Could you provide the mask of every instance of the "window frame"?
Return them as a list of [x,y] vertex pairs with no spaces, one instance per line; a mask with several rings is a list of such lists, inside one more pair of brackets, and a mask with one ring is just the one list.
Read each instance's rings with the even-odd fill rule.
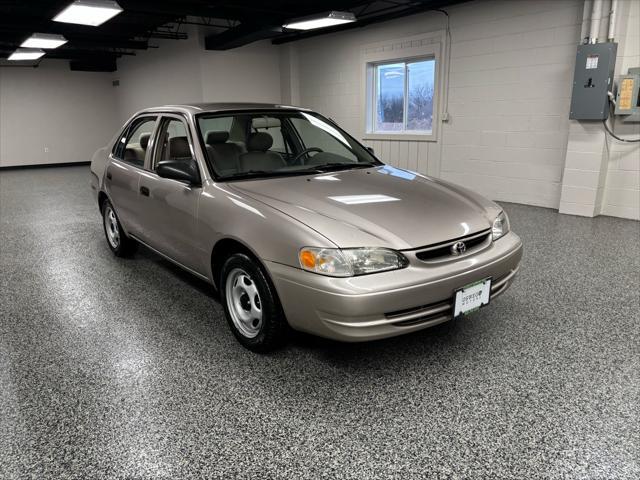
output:
[[[385,42],[381,44],[369,46],[369,50],[376,50],[375,52],[362,54],[364,67],[362,87],[364,114],[362,137],[365,141],[387,140],[400,141],[415,141],[436,142],[438,138],[440,113],[440,98],[442,81],[441,74],[442,69],[440,53],[444,32],[433,32],[404,39]],[[407,64],[423,60],[435,60],[432,126],[431,133],[421,133],[417,131],[379,132],[375,130],[377,107],[376,91],[377,87],[376,68],[381,65],[396,63],[403,63]],[[386,45],[413,45],[420,42],[426,38],[433,39],[431,43],[394,49],[387,49]],[[405,100],[407,96],[407,85],[408,79],[405,74]],[[405,101],[404,108],[406,113],[408,106]]]

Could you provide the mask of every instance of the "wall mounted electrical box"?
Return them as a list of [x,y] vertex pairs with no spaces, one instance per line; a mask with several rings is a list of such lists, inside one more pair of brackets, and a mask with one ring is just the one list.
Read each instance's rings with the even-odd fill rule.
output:
[[633,68],[629,70],[627,75],[621,76],[618,80],[616,100],[615,115],[622,116],[622,122],[640,122],[640,68]]
[[578,45],[570,110],[570,119],[583,120],[602,120],[609,117],[608,92],[613,90],[613,78],[617,49],[617,43],[603,43]]

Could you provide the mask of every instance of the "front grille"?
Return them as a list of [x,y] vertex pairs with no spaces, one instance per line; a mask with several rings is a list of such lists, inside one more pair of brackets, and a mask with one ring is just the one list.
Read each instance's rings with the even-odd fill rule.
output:
[[[435,261],[462,257],[478,251],[489,245],[491,241],[491,229],[487,230],[464,237],[428,246],[422,249],[415,254],[418,259],[426,262]],[[451,247],[458,242],[463,242],[466,247],[466,251],[462,254],[454,255],[451,251]]]
[[435,320],[441,317],[448,317],[450,314],[453,307],[449,300],[426,305],[424,305],[408,309],[386,313],[385,317],[390,320],[398,320],[392,324],[398,326],[409,326],[430,321]]

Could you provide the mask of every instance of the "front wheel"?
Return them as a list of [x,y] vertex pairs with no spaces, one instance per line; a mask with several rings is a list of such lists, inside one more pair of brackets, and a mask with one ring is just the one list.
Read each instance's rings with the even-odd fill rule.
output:
[[137,244],[133,239],[129,238],[123,230],[119,220],[111,203],[107,199],[103,206],[103,226],[108,245],[112,252],[117,256],[122,257],[130,255],[135,251]]
[[220,292],[226,318],[234,335],[242,345],[253,351],[262,353],[270,351],[280,346],[285,342],[288,327],[275,289],[260,266],[247,255],[240,253],[236,253],[228,258],[221,269],[220,282]]

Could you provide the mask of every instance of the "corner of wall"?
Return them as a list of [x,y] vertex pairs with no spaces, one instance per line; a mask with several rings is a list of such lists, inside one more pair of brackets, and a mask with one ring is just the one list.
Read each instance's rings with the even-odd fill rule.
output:
[[[560,213],[564,213],[592,217],[599,215],[608,215],[640,220],[640,144],[621,142],[609,136],[600,121],[570,121],[570,126],[562,182],[562,189],[559,207]],[[640,66],[640,2],[618,2],[616,41],[619,43],[616,64],[615,75],[625,74],[629,67]],[[613,128],[618,136],[625,138],[638,138],[640,134],[640,124],[622,124],[617,117],[612,115],[607,121]]]

